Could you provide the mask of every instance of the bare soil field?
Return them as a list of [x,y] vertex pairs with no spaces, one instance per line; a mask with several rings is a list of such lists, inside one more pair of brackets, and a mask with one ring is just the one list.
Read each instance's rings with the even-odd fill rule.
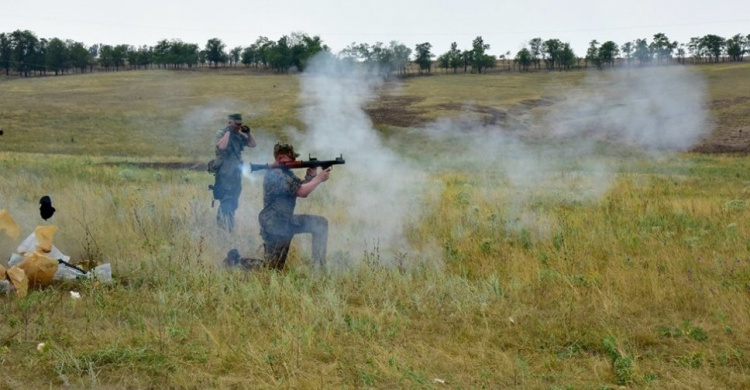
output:
[[[432,111],[456,112],[469,111],[480,116],[483,125],[506,125],[517,124],[519,117],[538,107],[553,107],[558,99],[547,97],[522,100],[509,110],[478,104],[468,105],[461,103],[441,103],[431,107],[419,106],[426,99],[415,96],[396,96],[383,94],[365,110],[376,126],[404,127],[403,128],[424,126],[433,120],[423,114]],[[716,124],[712,134],[693,147],[690,151],[698,153],[729,153],[750,154],[750,125],[738,127],[735,123],[727,124],[720,120]],[[723,110],[731,111],[750,107],[750,95],[728,99],[713,100],[708,105],[712,111]]]

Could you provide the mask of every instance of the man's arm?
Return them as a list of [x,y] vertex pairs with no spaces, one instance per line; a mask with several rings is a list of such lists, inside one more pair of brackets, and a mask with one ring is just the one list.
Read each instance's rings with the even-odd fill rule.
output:
[[231,134],[231,131],[225,131],[222,137],[217,140],[216,145],[215,143],[217,151],[222,151],[226,149],[228,145]]
[[296,192],[297,197],[305,198],[319,185],[329,179],[331,168],[329,167],[318,174],[308,181],[304,182],[299,188]]

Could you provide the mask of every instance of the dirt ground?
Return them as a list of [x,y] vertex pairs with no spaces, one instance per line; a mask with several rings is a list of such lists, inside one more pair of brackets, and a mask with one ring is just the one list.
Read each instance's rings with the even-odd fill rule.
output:
[[[397,127],[417,127],[428,124],[432,119],[423,115],[429,110],[414,105],[423,101],[423,98],[407,96],[384,96],[365,109],[375,126],[383,125]],[[468,111],[479,116],[483,124],[507,126],[509,128],[518,123],[515,116],[536,107],[550,106],[555,104],[554,99],[548,98],[525,100],[507,112],[496,108],[480,105],[465,105],[458,103],[450,103],[438,105],[435,109],[459,113]],[[698,153],[729,153],[750,154],[750,125],[746,127],[724,126],[717,124],[712,134],[693,147],[690,151]],[[713,109],[744,104],[750,104],[750,97],[744,97],[725,101],[714,101],[709,108]]]
[[722,128],[718,127],[710,137],[694,147],[691,151],[701,153],[731,153],[750,154],[750,127],[744,128]]

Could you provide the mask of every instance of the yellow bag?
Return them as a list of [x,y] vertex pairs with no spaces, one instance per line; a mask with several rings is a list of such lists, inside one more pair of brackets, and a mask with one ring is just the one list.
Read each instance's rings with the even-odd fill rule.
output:
[[4,208],[0,212],[0,230],[4,230],[6,234],[14,240],[17,240],[20,234],[21,230],[19,226],[16,222]]
[[43,286],[47,286],[51,284],[54,276],[59,266],[58,262],[47,257],[37,252],[32,253],[27,255],[22,262],[17,265],[25,272],[28,282],[31,287]]
[[34,233],[37,240],[37,249],[41,250],[42,252],[47,253],[51,252],[53,246],[52,242],[57,229],[56,225],[48,225],[44,226],[36,226]]
[[26,296],[28,289],[29,281],[25,273],[25,271],[17,266],[13,266],[5,271],[5,275],[10,282],[12,283],[16,290],[17,295],[22,298]]

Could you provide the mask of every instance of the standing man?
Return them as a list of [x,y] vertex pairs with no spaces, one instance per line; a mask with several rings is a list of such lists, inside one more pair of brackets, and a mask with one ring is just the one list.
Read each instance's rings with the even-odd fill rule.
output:
[[256,142],[248,125],[243,125],[241,114],[229,114],[228,119],[228,125],[222,130],[218,131],[214,140],[216,157],[213,169],[215,170],[215,182],[213,186],[214,198],[220,200],[220,206],[217,213],[217,223],[225,230],[232,232],[234,227],[234,214],[238,206],[238,202],[241,191],[242,163],[241,153],[246,146],[255,147]]
[[[306,233],[312,233],[312,255],[314,264],[322,268],[325,266],[327,245],[328,222],[325,217],[314,215],[294,214],[297,197],[305,198],[319,185],[329,179],[330,167],[318,173],[316,168],[308,168],[304,181],[297,177],[290,169],[283,167],[269,168],[265,173],[263,186],[264,194],[264,208],[259,214],[260,231],[264,242],[266,266],[273,269],[280,270],[284,268],[292,239],[295,234]],[[276,143],[273,153],[277,165],[292,162],[299,156],[292,145]]]

